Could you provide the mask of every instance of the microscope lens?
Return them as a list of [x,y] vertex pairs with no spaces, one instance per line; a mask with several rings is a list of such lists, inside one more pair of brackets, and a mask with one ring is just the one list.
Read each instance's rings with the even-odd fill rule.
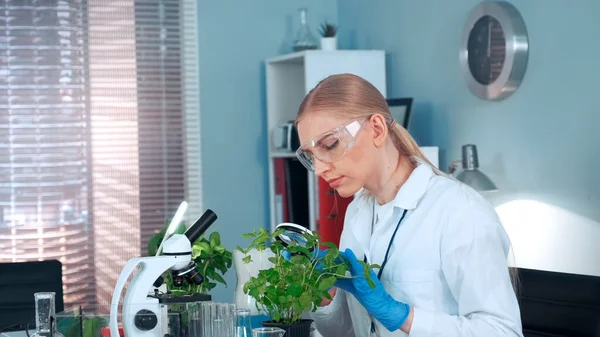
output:
[[197,271],[193,271],[188,275],[188,279],[189,283],[195,284],[198,285],[202,284],[203,280],[203,278]]
[[173,284],[178,287],[183,285],[184,280],[183,276],[179,276],[173,275]]

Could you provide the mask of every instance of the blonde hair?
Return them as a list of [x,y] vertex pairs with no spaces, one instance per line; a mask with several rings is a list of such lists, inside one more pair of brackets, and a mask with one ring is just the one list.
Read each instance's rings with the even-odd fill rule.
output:
[[371,83],[359,76],[352,74],[339,74],[330,76],[320,81],[308,94],[301,103],[297,115],[296,124],[308,113],[317,113],[325,111],[341,118],[358,119],[369,117],[376,113],[380,114],[385,118],[389,133],[394,145],[402,158],[408,160],[413,167],[418,166],[420,160],[433,168],[436,174],[443,175],[424,155],[416,142],[407,130],[401,125],[397,123],[391,114],[386,100],[379,90]]

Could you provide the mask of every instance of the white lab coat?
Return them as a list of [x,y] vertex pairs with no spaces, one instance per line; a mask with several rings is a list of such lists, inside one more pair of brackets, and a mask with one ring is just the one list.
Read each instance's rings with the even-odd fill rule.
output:
[[[501,336],[522,337],[522,332],[519,306],[510,280],[507,261],[510,243],[493,207],[478,193],[460,182],[434,174],[430,166],[422,163],[414,170],[393,201],[376,211],[379,220],[372,234],[373,212],[373,199],[357,198],[348,206],[339,249],[351,248],[360,260],[365,255],[369,262],[381,265],[392,234],[404,209],[408,211],[398,230],[389,254],[389,259],[382,275],[382,283],[392,297],[415,308],[410,337],[444,336],[448,337],[463,336],[490,337]],[[323,337],[366,337],[370,335],[371,318],[359,302],[349,293],[338,289],[333,301],[310,315],[315,322],[316,328]],[[380,336],[407,336],[402,330],[391,332],[375,321]]]

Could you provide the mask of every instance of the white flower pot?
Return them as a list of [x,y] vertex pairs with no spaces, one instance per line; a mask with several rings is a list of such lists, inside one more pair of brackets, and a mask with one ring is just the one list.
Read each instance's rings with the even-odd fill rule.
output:
[[259,313],[256,307],[254,298],[244,293],[243,288],[245,283],[252,277],[256,277],[259,271],[273,267],[273,263],[267,259],[274,256],[273,251],[267,250],[260,251],[253,249],[248,253],[252,258],[252,262],[246,264],[242,259],[246,256],[238,250],[233,250],[233,262],[236,272],[237,282],[234,297],[234,302],[237,308],[242,308],[249,309],[252,315],[267,314],[265,313]]
[[322,50],[330,51],[337,50],[337,37],[322,37],[320,41]]

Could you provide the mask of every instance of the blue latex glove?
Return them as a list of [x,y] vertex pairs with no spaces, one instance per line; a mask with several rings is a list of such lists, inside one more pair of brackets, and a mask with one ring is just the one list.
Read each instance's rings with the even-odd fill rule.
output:
[[285,250],[284,249],[281,253],[281,255],[285,260],[289,262],[291,258],[291,253],[289,251]]
[[395,300],[389,295],[373,270],[370,271],[370,278],[375,284],[375,288],[372,290],[364,276],[363,266],[356,257],[351,249],[346,249],[346,252],[340,252],[343,257],[350,263],[350,271],[353,278],[340,279],[336,282],[336,286],[351,293],[363,306],[368,312],[390,331],[396,331],[404,324],[410,312],[410,306],[404,303]]

